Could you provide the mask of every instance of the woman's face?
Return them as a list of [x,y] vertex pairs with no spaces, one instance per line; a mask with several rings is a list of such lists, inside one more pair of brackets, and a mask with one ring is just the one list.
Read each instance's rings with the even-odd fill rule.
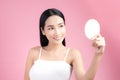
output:
[[60,44],[61,44],[65,37],[66,31],[64,22],[62,18],[56,15],[52,15],[54,16],[51,16],[47,19],[45,23],[44,30],[42,30],[43,35],[45,35],[49,41],[49,43]]

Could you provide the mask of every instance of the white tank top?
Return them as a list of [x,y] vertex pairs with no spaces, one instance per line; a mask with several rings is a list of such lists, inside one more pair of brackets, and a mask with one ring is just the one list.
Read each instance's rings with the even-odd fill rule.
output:
[[41,51],[42,49],[41,47],[39,55],[39,59],[35,61],[29,72],[29,74],[30,80],[70,80],[71,72],[72,68],[71,65],[66,62],[67,55],[69,54],[69,47],[66,54],[64,58],[64,60],[53,61],[51,60],[52,61],[46,60],[44,60],[40,59],[41,55]]

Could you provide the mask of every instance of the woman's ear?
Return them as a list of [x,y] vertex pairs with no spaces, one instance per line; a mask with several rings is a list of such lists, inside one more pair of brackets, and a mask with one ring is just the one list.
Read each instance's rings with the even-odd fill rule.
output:
[[43,29],[41,27],[42,34],[45,35],[45,33]]

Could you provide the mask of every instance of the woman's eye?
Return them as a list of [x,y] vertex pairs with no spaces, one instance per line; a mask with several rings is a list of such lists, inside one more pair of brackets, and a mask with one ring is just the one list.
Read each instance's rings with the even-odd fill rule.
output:
[[60,25],[60,27],[63,27],[63,25]]
[[53,30],[55,28],[50,27],[52,28],[48,28],[48,30]]

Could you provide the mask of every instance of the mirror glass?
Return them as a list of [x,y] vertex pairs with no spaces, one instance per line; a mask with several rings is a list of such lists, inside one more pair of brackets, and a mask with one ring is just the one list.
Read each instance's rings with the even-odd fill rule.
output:
[[85,30],[85,34],[87,38],[92,40],[95,35],[100,33],[100,25],[97,20],[93,19],[89,19],[86,23],[85,25],[85,29],[83,30]]

